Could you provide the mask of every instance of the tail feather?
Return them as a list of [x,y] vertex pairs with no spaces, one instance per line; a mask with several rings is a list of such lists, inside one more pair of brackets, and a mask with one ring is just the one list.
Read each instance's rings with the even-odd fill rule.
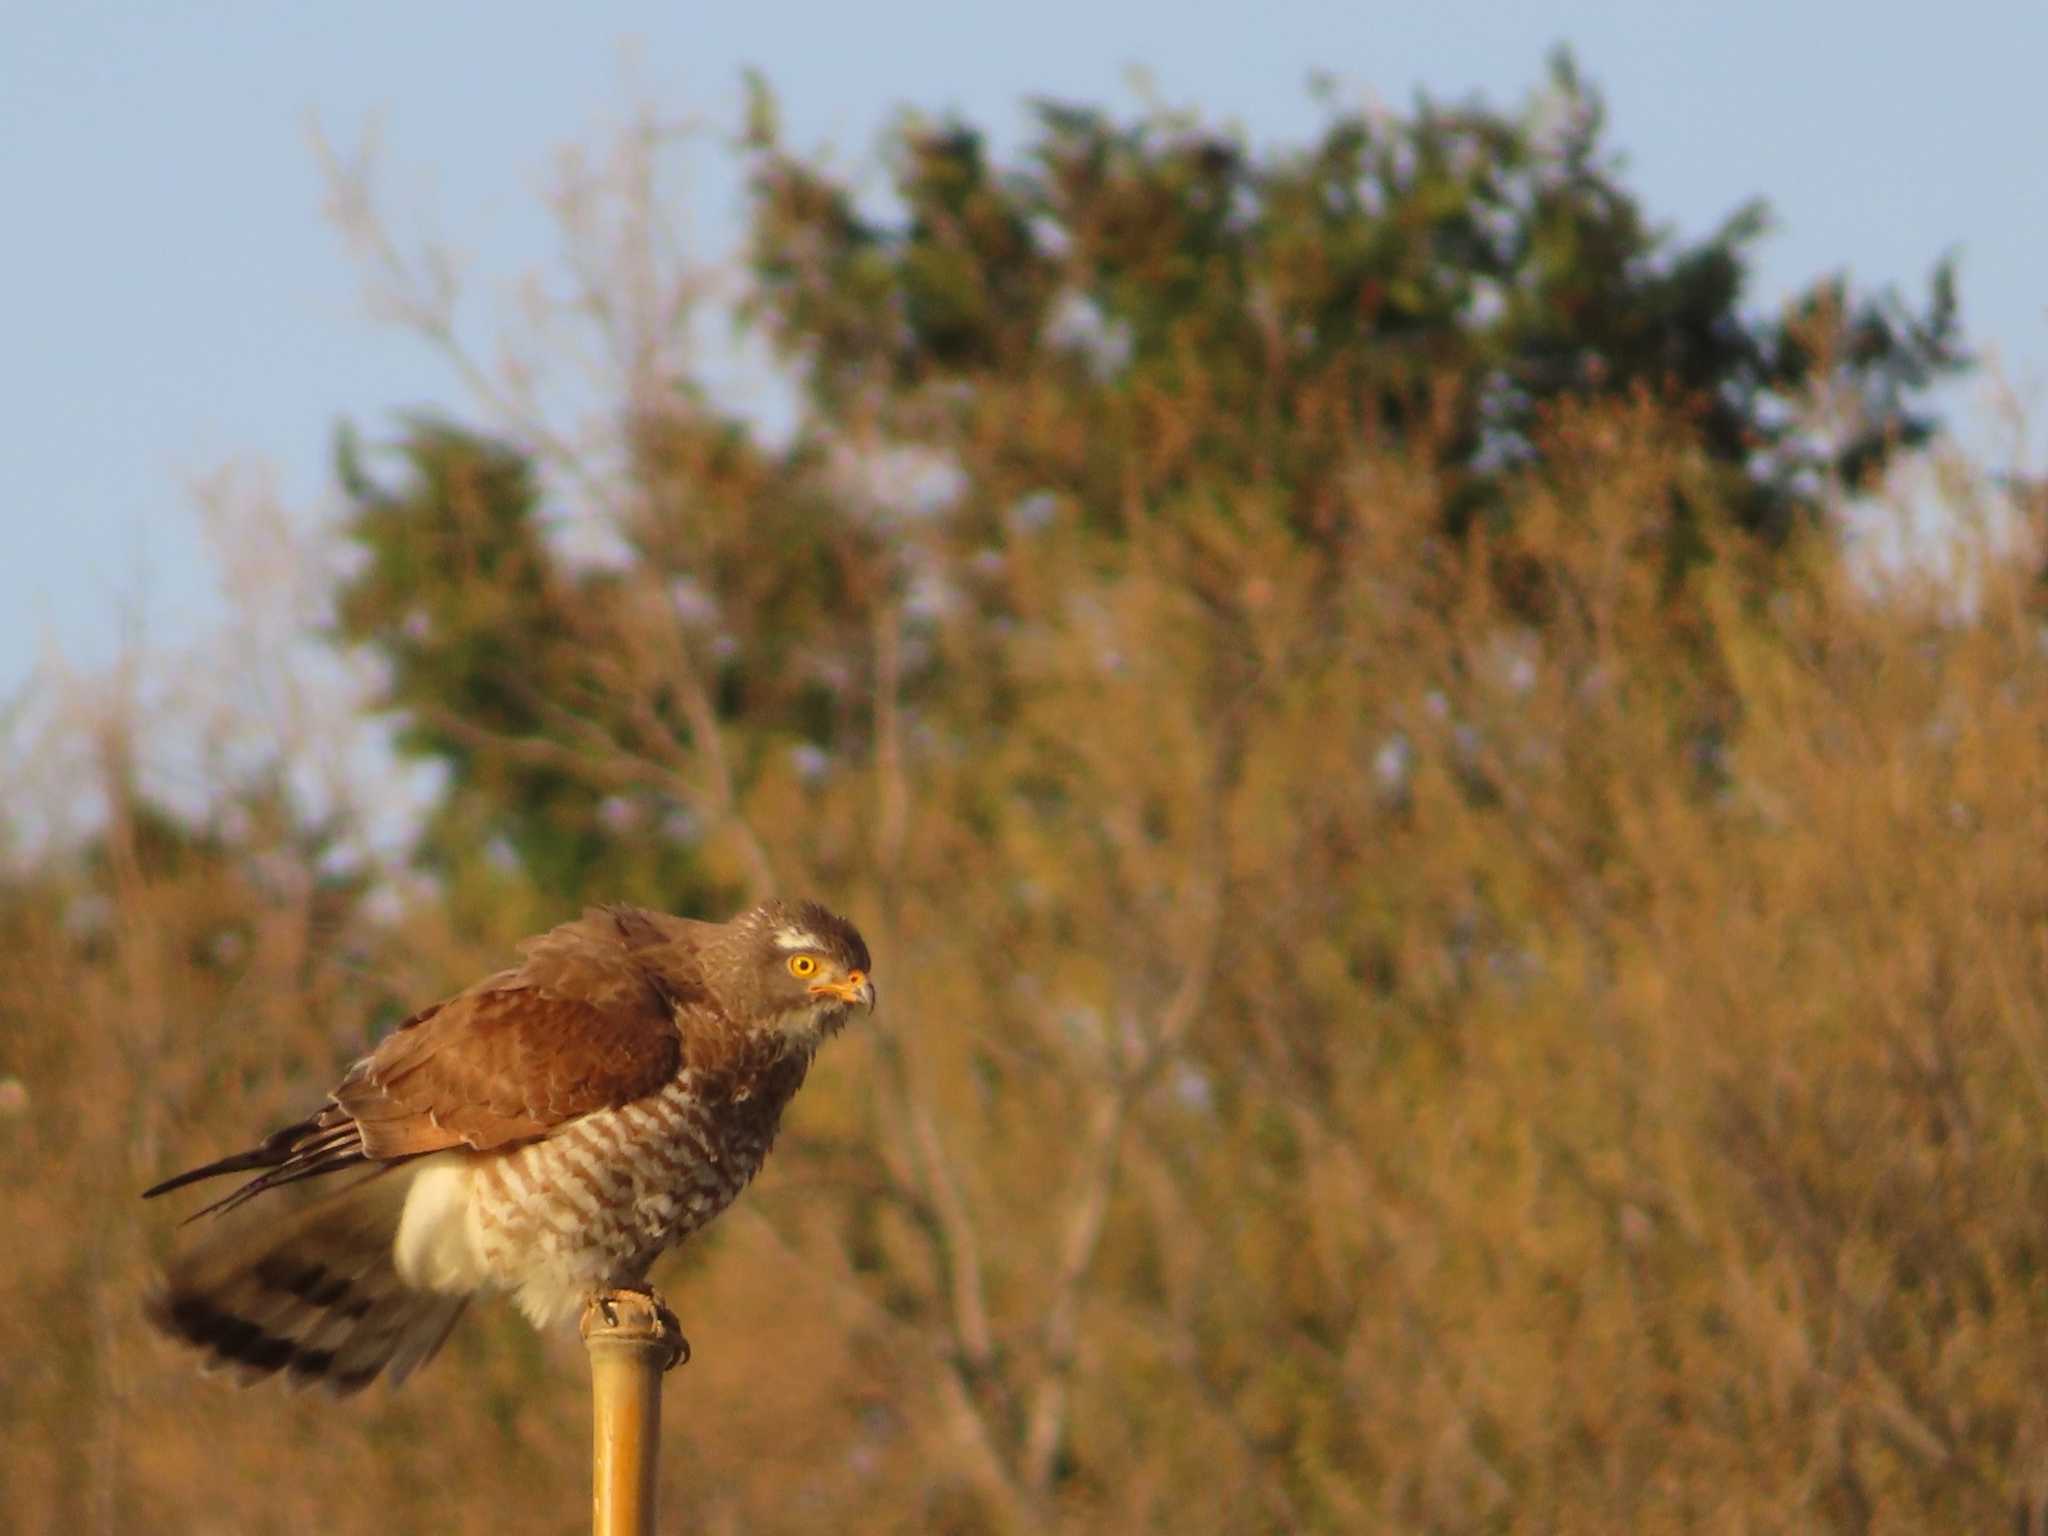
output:
[[385,1373],[395,1385],[437,1353],[464,1310],[468,1297],[423,1291],[404,1284],[394,1263],[394,1242],[414,1170],[404,1166],[377,1169],[279,1221],[227,1220],[173,1261],[145,1303],[145,1315],[155,1328],[206,1355],[205,1369],[231,1369],[245,1385],[281,1373],[296,1386],[321,1384],[340,1396],[360,1390]]
[[468,1297],[434,1297],[435,1306],[406,1329],[385,1366],[385,1372],[392,1388],[396,1389],[418,1368],[432,1359],[446,1341],[466,1309]]

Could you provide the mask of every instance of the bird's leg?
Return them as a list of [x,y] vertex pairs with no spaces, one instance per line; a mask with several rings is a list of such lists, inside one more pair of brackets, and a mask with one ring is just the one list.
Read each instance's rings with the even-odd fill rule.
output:
[[688,1362],[692,1351],[675,1315],[650,1285],[638,1283],[605,1288],[591,1293],[579,1323],[579,1332],[587,1340],[594,1327],[660,1342],[668,1346],[669,1356],[663,1366],[664,1371]]

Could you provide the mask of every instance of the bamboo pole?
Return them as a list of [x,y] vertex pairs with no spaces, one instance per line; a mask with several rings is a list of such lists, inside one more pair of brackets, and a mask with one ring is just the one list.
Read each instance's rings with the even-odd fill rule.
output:
[[660,1436],[660,1393],[664,1372],[688,1359],[689,1347],[674,1317],[652,1292],[618,1290],[601,1293],[587,1304],[579,1327],[591,1361],[593,1404],[593,1536],[655,1536]]

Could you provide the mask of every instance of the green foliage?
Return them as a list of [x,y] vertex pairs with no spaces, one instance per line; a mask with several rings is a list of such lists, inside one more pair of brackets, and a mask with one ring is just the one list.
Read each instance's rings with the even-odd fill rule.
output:
[[[940,439],[964,413],[990,433],[1005,413],[1070,412],[1093,427],[1085,457],[1043,459],[1026,440],[1013,445],[1020,477],[1072,490],[1091,511],[1120,505],[1130,446],[1158,433],[1162,403],[1198,397],[1209,418],[1198,449],[1173,466],[1173,485],[1208,489],[1258,472],[1286,495],[1296,530],[1314,534],[1328,517],[1329,469],[1360,441],[1422,448],[1449,478],[1451,525],[1503,510],[1502,476],[1538,455],[1541,423],[1562,403],[1654,399],[1687,414],[1714,480],[1682,501],[1774,543],[1825,504],[1835,487],[1864,488],[1899,449],[1923,443],[1934,423],[1920,402],[1929,385],[1960,366],[1951,273],[1940,269],[1922,315],[1823,280],[1774,322],[1741,313],[1749,249],[1767,225],[1761,205],[1743,207],[1703,241],[1680,243],[1644,215],[1605,146],[1602,104],[1560,55],[1546,90],[1518,115],[1424,102],[1405,119],[1335,109],[1312,145],[1260,153],[1188,116],[1157,115],[1125,125],[1092,108],[1041,104],[1036,135],[1013,167],[996,166],[971,125],[906,118],[892,139],[896,216],[863,213],[849,188],[781,148],[765,104],[755,134],[757,312],[786,356],[803,362],[814,405],[827,421],[877,412],[896,435]],[[1834,441],[1817,442],[1796,418],[1798,403],[1824,384],[1862,406]],[[1701,548],[1681,518],[1671,525],[1689,557]]]
[[560,900],[630,892],[644,900],[703,900],[718,893],[693,864],[687,841],[650,830],[670,808],[636,781],[608,779],[589,737],[612,723],[587,715],[604,659],[584,654],[581,644],[620,592],[616,578],[604,572],[572,573],[546,539],[537,475],[512,447],[446,423],[417,420],[399,443],[400,479],[393,487],[375,479],[353,434],[341,435],[339,477],[352,505],[345,530],[364,558],[338,590],[333,640],[371,648],[384,664],[385,682],[376,706],[397,716],[399,753],[445,767],[448,788],[418,843],[422,863],[490,904],[492,887],[514,873]]

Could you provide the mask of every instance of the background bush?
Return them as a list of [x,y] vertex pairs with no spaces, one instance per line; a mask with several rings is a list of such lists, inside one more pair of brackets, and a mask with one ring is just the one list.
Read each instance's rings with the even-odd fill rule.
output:
[[[699,1350],[669,1390],[664,1495],[677,1528],[728,1530],[2048,1531],[2043,1262],[2048,681],[2034,540],[1965,464],[1917,502],[1916,561],[1854,559],[1843,508],[1935,428],[1925,392],[1962,363],[1946,273],[1921,309],[1826,279],[1775,318],[1740,308],[1756,209],[1691,245],[1659,231],[1618,179],[1593,97],[1563,63],[1525,109],[1331,117],[1316,142],[1261,154],[1196,122],[1046,106],[1033,141],[1000,163],[970,125],[905,116],[890,140],[891,199],[864,198],[779,141],[766,92],[753,101],[749,320],[801,384],[794,431],[769,435],[722,409],[679,362],[688,284],[649,255],[662,210],[632,173],[570,198],[574,305],[611,367],[597,434],[487,398],[477,422],[415,421],[341,443],[344,560],[308,633],[376,667],[375,716],[439,786],[402,878],[354,856],[372,806],[312,814],[289,759],[217,779],[203,811],[173,811],[136,767],[150,746],[116,719],[94,740],[95,830],[18,855],[0,898],[0,1218],[16,1249],[0,1277],[0,1474],[12,1529],[573,1531],[583,1522],[587,1435],[580,1349],[487,1307],[405,1393],[344,1404],[204,1385],[138,1329],[136,1297],[170,1220],[134,1192],[299,1110],[401,1013],[499,963],[513,939],[603,897],[721,916],[764,890],[816,893],[859,920],[875,951],[883,1010],[824,1058],[757,1190],[660,1273]],[[563,538],[564,517],[609,536],[601,559]]]

